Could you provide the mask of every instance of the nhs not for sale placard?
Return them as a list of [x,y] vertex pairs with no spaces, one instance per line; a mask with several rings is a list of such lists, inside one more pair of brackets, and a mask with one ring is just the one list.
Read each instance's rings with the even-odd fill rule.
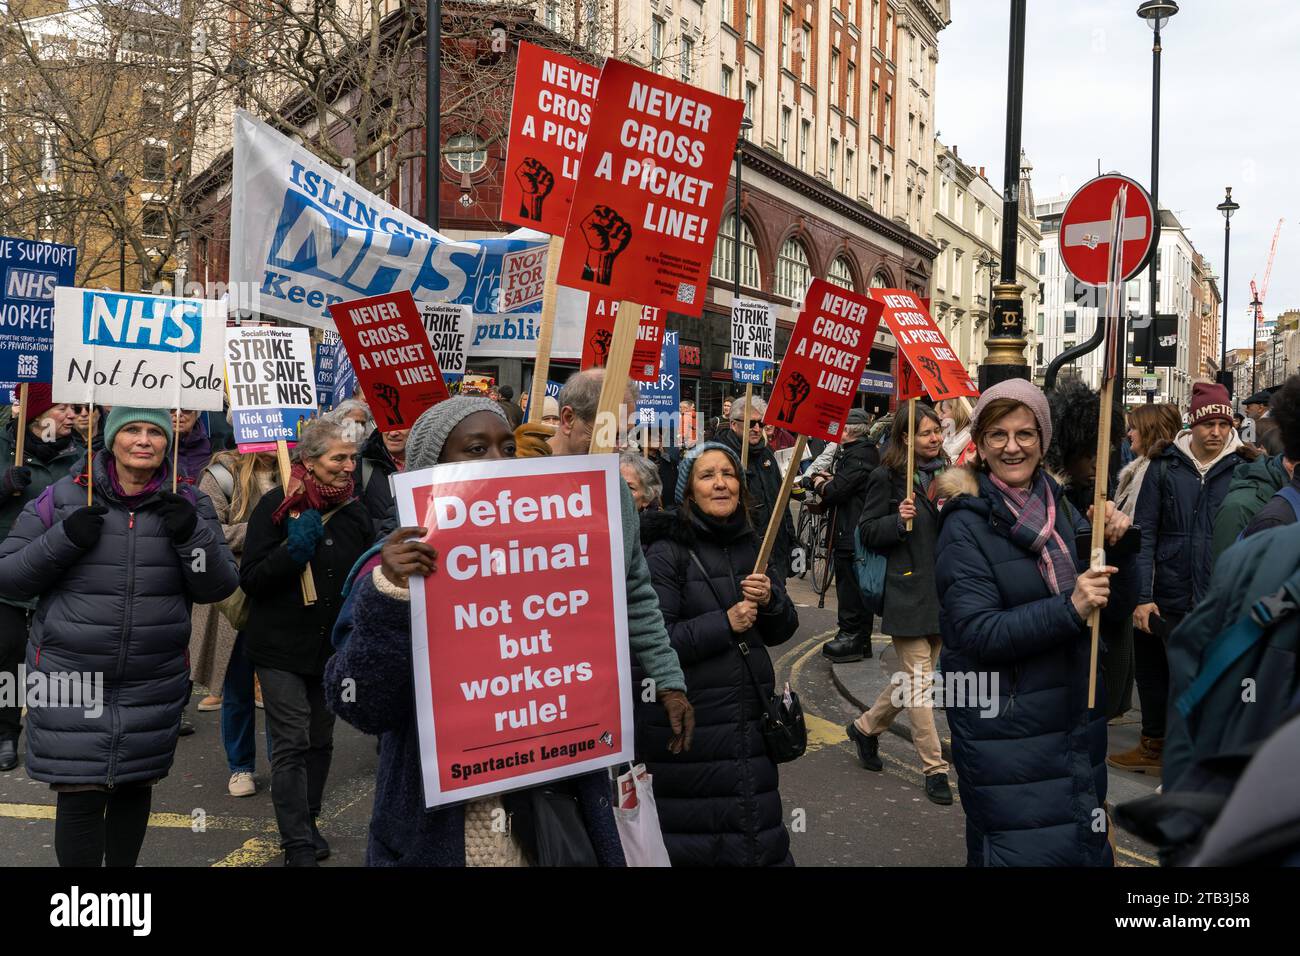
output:
[[618,461],[615,454],[451,464],[393,476],[399,518],[405,526],[424,526],[439,557],[434,574],[411,579],[412,661],[425,807],[474,799],[610,766],[632,758],[634,741]]

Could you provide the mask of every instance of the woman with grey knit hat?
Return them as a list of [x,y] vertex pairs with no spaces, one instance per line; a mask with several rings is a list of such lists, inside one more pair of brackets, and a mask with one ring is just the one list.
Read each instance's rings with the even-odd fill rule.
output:
[[978,452],[978,472],[954,467],[935,480],[942,499],[936,568],[942,640],[941,669],[954,697],[945,702],[965,819],[969,866],[1113,866],[1107,831],[1105,691],[1098,687],[1096,707],[1086,705],[1091,668],[1089,617],[1096,609],[1119,618],[1131,612],[1135,594],[1132,569],[1135,546],[1128,517],[1107,501],[1105,514],[1106,566],[1094,571],[1076,543],[1090,534],[1089,519],[1066,500],[1058,483],[1041,468],[1053,428],[1046,396],[1031,383],[1016,379],[996,384],[982,395],[972,413],[972,438]]
[[[545,861],[528,833],[529,789],[429,811],[424,808],[419,740],[412,677],[409,579],[438,573],[438,553],[422,539],[428,529],[404,526],[389,536],[384,544],[363,557],[349,584],[350,592],[334,638],[336,653],[325,668],[326,700],[335,713],[360,730],[380,736],[380,757],[367,851],[368,866],[521,866]],[[427,409],[412,426],[406,450],[410,471],[442,463],[501,460],[515,457],[515,439],[501,405],[484,397],[460,396]],[[612,813],[608,776],[604,771],[549,783],[547,788],[572,801],[586,839],[579,841],[583,863],[620,867],[625,862]],[[506,811],[512,816],[508,830],[492,825]]]
[[237,570],[208,497],[186,482],[171,493],[172,420],[168,410],[114,406],[104,423],[104,448],[94,457],[92,503],[87,503],[86,474],[62,477],[24,507],[0,548],[0,598],[36,602],[26,663],[28,673],[85,675],[82,699],[47,701],[28,710],[27,772],[33,779],[49,783],[57,793],[54,847],[61,866],[134,866],[142,845],[150,812],[152,786],[168,774],[173,761],[183,707],[190,693],[188,650],[191,605],[220,601],[235,591]]

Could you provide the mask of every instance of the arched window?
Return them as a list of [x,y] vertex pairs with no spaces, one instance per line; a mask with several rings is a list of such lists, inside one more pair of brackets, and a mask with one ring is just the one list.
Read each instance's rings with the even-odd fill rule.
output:
[[854,289],[854,280],[847,260],[842,256],[836,258],[832,263],[827,275],[827,280],[833,284],[849,290]]
[[471,133],[464,133],[450,137],[444,149],[447,162],[456,172],[474,174],[483,169],[486,164],[487,157],[486,144],[480,137]]
[[[735,230],[735,215],[723,215],[715,247],[711,271],[712,277],[727,282],[734,282]],[[749,227],[742,217],[741,224],[741,284],[746,287],[757,289],[759,285],[758,255],[753,235]]]
[[886,288],[890,287],[890,281],[887,275],[882,272],[877,272],[870,281],[870,288]]
[[805,249],[798,240],[791,238],[782,245],[776,262],[776,294],[793,299],[800,299],[806,290],[811,277],[808,259]]

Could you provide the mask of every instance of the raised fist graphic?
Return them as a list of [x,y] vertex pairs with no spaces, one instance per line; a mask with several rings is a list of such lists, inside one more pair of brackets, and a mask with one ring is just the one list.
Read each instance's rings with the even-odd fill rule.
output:
[[555,178],[549,169],[536,159],[527,156],[514,172],[523,192],[519,216],[535,221],[540,221],[542,212],[543,202],[553,189]]
[[594,332],[589,341],[594,351],[598,368],[607,365],[609,350],[613,336],[610,330],[602,328]]
[[390,426],[399,426],[404,423],[399,408],[400,391],[394,386],[386,383],[378,383],[374,389],[374,397],[382,405],[386,420],[386,424]]
[[799,407],[811,392],[811,386],[803,375],[795,371],[785,383],[782,390],[782,403],[778,411],[777,420],[784,423],[793,423]]
[[938,388],[938,394],[946,394],[949,390],[942,377],[942,370],[940,365],[932,358],[928,356],[919,356],[916,362],[929,373],[936,381]]
[[614,260],[626,248],[632,236],[632,229],[626,220],[614,210],[604,205],[598,205],[580,223],[589,248],[583,270],[582,279],[610,285]]

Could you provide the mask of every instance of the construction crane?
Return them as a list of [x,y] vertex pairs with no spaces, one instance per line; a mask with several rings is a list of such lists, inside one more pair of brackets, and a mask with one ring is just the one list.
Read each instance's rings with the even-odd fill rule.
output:
[[1280,218],[1273,237],[1266,265],[1262,286],[1257,289],[1253,276],[1250,285],[1252,296],[1252,305],[1254,309],[1255,333],[1257,339],[1265,335],[1262,327],[1263,319],[1263,307],[1267,295],[1279,237],[1284,220]]

